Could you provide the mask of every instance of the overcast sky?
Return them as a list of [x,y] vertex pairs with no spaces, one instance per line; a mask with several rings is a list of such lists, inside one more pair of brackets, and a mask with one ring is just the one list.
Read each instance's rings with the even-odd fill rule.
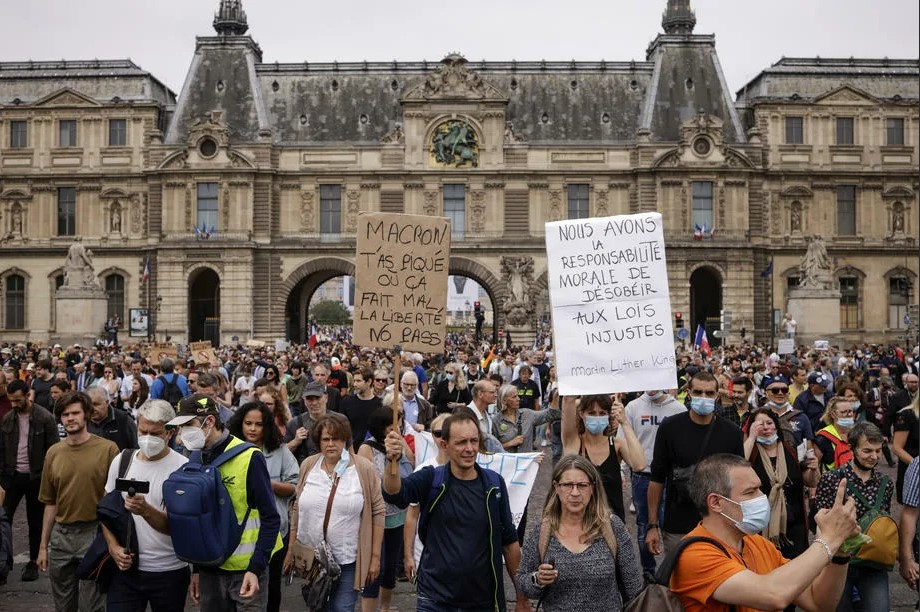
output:
[[[436,2],[416,0],[243,0],[253,38],[262,46],[265,62],[436,60],[455,50],[471,60],[644,60],[647,45],[660,31],[665,0],[466,0],[462,2]],[[920,1],[910,0],[690,0],[697,17],[696,33],[716,34],[717,50],[732,93],[782,56],[917,58],[920,45]],[[179,93],[192,57],[196,35],[214,35],[211,23],[218,0],[3,0],[3,35],[0,39],[0,61],[129,58]]]

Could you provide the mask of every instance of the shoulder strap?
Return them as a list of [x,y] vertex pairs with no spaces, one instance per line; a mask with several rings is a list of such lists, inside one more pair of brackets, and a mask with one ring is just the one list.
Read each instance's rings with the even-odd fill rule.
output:
[[696,536],[692,537],[686,537],[681,540],[673,552],[670,552],[662,563],[655,577],[656,583],[669,587],[671,575],[676,565],[681,554],[689,545],[700,542],[704,542],[712,545],[716,547],[724,553],[726,557],[731,558],[730,554],[721,542],[712,538],[701,536]]
[[126,449],[121,452],[118,473],[118,478],[124,478],[133,460],[135,449]]
[[257,448],[252,443],[243,442],[225,451],[211,462],[211,467],[216,467],[225,463],[249,449],[252,448]]
[[880,483],[873,508],[880,511],[884,501],[884,497],[887,490],[889,481],[889,476],[882,474]]
[[868,509],[873,509],[874,506],[862,493],[853,483],[849,478],[847,481],[846,490],[855,498]]
[[333,501],[340,480],[339,476],[335,476],[327,502],[323,523],[323,538],[325,541],[332,507]]

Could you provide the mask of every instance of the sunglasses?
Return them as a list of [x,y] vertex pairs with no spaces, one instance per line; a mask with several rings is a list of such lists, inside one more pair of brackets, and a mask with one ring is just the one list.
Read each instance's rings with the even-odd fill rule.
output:
[[767,389],[767,391],[776,394],[787,394],[789,390],[787,386],[783,388],[773,388]]
[[385,383],[389,380],[385,378],[374,378],[375,382],[381,382]]

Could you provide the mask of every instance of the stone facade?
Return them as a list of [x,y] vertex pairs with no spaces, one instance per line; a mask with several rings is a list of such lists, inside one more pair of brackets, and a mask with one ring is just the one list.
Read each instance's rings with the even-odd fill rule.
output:
[[[77,234],[94,253],[100,285],[110,293],[109,310],[149,306],[158,341],[304,338],[306,305],[315,288],[331,277],[354,272],[355,220],[362,210],[449,216],[454,223],[450,273],[471,277],[488,290],[497,327],[515,328],[514,342],[525,342],[547,311],[543,224],[548,220],[660,210],[664,217],[672,309],[684,313],[688,327],[718,328],[720,311],[732,313],[727,339],[770,338],[770,305],[782,311],[810,234],[824,235],[841,290],[842,335],[831,340],[892,339],[905,333],[898,322],[903,302],[916,303],[918,216],[918,60],[780,60],[733,96],[725,83],[712,36],[692,34],[695,19],[686,1],[668,1],[663,26],[641,62],[471,62],[452,54],[440,62],[292,64],[264,63],[238,0],[222,0],[215,23],[218,36],[198,38],[185,89],[177,98],[153,77],[127,61],[0,63],[0,339],[48,340],[65,334],[56,325],[52,299],[64,256]],[[528,274],[513,278],[509,266],[523,263]],[[151,277],[141,281],[148,257]]]

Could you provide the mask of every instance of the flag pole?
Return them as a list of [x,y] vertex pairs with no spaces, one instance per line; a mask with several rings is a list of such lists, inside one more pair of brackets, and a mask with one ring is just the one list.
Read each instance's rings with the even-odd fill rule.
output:
[[774,310],[775,306],[774,307],[773,265],[774,261],[771,255],[770,266],[770,273],[767,277],[768,288],[770,295],[770,320],[771,338],[770,343],[772,347],[776,346],[776,326]]

